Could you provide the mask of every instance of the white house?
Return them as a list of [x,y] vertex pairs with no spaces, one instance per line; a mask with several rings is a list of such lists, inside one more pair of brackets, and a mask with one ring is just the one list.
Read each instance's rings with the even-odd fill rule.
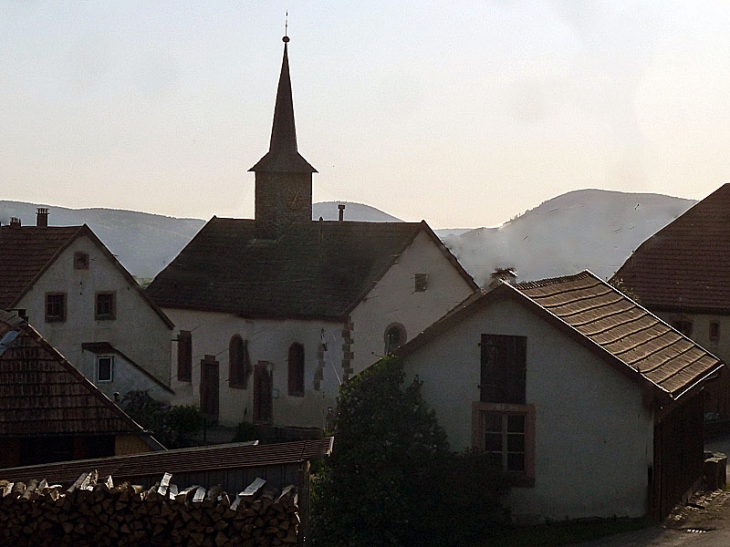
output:
[[407,376],[421,380],[424,398],[435,410],[438,421],[446,430],[453,450],[481,450],[515,479],[509,502],[513,516],[527,520],[649,515],[664,516],[701,475],[703,460],[702,386],[725,366],[718,359],[588,271],[576,275],[511,286],[506,284],[472,297],[398,351],[403,357]]
[[478,288],[426,223],[370,223],[345,221],[342,206],[340,221],[312,221],[312,167],[297,151],[287,49],[285,45],[269,152],[250,170],[255,171],[255,220],[212,218],[180,254],[149,286],[146,293],[170,316],[180,330],[177,347],[177,374],[172,385],[182,402],[200,402],[200,408],[226,426],[248,421],[279,426],[325,428],[340,382],[371,364],[376,358],[408,341]]
[[150,300],[135,280],[87,226],[48,226],[48,209],[39,209],[37,226],[24,226],[15,218],[10,225],[0,227],[0,309],[16,309],[39,330],[41,334],[105,394],[112,398],[116,392],[122,397],[130,390],[146,390],[157,400],[171,400],[173,393],[170,384],[170,356],[173,324],[160,308]]

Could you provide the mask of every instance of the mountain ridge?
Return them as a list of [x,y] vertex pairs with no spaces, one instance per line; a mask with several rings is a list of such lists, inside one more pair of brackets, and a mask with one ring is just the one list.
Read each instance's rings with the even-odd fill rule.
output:
[[[434,230],[478,283],[483,286],[489,283],[491,273],[497,268],[515,267],[519,282],[570,274],[587,268],[603,278],[609,277],[643,241],[683,213],[697,201],[651,193],[634,193],[595,189],[574,190],[551,198],[496,227],[454,228]],[[132,274],[139,278],[152,278],[167,265],[205,224],[203,220],[191,218],[179,218],[144,212],[105,208],[76,209],[0,199],[0,224],[8,224],[10,217],[18,217],[24,225],[34,225],[37,207],[48,207],[50,225],[88,225]],[[344,201],[344,221],[399,222],[398,218],[368,205]],[[313,203],[312,219],[337,220],[339,201]]]

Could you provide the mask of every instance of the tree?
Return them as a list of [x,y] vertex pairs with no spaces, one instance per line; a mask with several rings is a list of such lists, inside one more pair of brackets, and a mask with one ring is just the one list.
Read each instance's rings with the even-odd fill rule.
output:
[[[333,453],[313,485],[312,519],[314,544],[319,547],[402,545],[424,545],[428,539],[435,541],[443,537],[444,528],[442,522],[449,519],[449,508],[442,505],[444,501],[454,501],[452,489],[465,470],[465,462],[473,467],[475,458],[450,453],[445,431],[438,425],[434,412],[424,403],[418,379],[402,388],[405,376],[401,359],[390,355],[341,386],[334,426],[335,443]],[[472,506],[457,500],[453,507]]]

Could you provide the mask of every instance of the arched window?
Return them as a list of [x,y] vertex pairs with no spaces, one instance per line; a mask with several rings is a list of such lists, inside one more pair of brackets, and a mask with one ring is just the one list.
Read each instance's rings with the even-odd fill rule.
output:
[[288,392],[290,396],[304,396],[304,366],[305,358],[303,345],[299,343],[294,343],[289,347],[288,358]]
[[388,354],[392,353],[406,342],[406,332],[404,327],[401,324],[395,323],[387,327],[384,334],[385,344],[384,354]]
[[247,342],[242,339],[240,335],[234,335],[231,339],[229,345],[229,386],[233,388],[241,388],[245,389],[247,386],[248,377],[251,371],[251,364],[248,352]]

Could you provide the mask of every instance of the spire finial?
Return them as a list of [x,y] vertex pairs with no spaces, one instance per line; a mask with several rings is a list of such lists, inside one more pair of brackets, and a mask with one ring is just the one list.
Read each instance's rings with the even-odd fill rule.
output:
[[284,43],[288,43],[290,40],[288,36],[288,10],[286,11],[285,28],[285,34],[282,40]]

